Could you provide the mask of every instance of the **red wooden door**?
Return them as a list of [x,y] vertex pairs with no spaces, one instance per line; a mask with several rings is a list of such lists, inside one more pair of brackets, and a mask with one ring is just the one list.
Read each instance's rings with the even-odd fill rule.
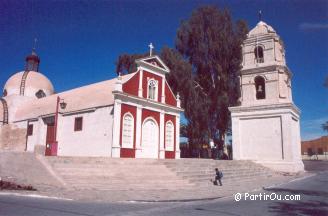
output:
[[48,156],[56,156],[57,154],[57,143],[55,143],[54,129],[54,124],[48,124],[47,127],[46,142],[46,146],[45,155]]

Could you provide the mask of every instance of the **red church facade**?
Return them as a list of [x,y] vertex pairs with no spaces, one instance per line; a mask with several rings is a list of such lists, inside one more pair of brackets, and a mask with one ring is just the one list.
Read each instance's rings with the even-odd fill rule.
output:
[[[165,74],[170,72],[166,65],[162,62],[160,58],[156,56],[152,56],[147,58],[141,59],[136,61],[138,66],[137,70],[131,78],[124,83],[120,83],[120,77],[113,92],[114,98],[114,119],[113,132],[112,157],[131,158],[161,158],[172,159],[179,158],[180,154],[179,147],[179,136],[180,118],[179,116],[181,111],[179,99],[174,95],[165,79]],[[114,135],[119,134],[119,136]]]

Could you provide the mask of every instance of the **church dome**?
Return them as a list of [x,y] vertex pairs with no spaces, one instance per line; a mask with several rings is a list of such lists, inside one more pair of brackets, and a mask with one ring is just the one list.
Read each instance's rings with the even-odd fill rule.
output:
[[23,71],[15,74],[9,78],[5,85],[3,92],[4,92],[4,96],[17,95],[23,95],[29,97],[38,98],[48,96],[53,94],[54,93],[54,89],[52,84],[48,78],[42,74],[38,72],[32,71]]
[[248,36],[255,36],[260,35],[273,33],[276,34],[276,32],[271,26],[266,23],[262,21],[261,21],[249,32]]

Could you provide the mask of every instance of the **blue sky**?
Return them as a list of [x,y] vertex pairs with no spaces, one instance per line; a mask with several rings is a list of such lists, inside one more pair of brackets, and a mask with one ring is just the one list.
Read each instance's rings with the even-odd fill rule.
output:
[[165,45],[173,47],[177,29],[181,21],[188,18],[196,7],[207,4],[215,5],[229,8],[234,19],[243,19],[247,21],[249,28],[253,28],[258,20],[257,11],[262,10],[263,20],[274,27],[285,43],[287,63],[294,75],[292,82],[294,103],[302,110],[301,119],[301,132],[303,140],[315,138],[325,134],[321,129],[321,125],[324,121],[328,121],[328,90],[323,87],[324,77],[328,76],[328,1],[324,0],[292,1],[236,1],[204,1],[163,0],[153,1],[148,0],[92,1],[33,1],[1,0],[0,5],[0,84],[1,90],[10,75],[24,69],[24,57],[30,53],[34,42],[34,38],[38,38],[37,51],[41,59],[40,69],[53,83],[57,92],[115,77],[115,62],[118,56],[123,53],[141,53],[148,50],[147,46],[151,41],[155,46],[155,50],[159,50]]

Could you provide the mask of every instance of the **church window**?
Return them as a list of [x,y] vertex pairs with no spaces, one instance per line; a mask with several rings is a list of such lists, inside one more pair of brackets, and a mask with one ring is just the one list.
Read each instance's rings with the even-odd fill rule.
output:
[[254,51],[256,63],[262,63],[264,62],[264,58],[263,47],[259,46],[258,46],[256,47],[255,47]]
[[170,151],[174,151],[174,126],[172,122],[170,121],[169,120],[166,124],[165,131],[165,144],[166,150]]
[[75,118],[74,131],[82,131],[83,123],[83,117],[77,117]]
[[255,76],[255,81],[256,95],[256,99],[265,99],[266,95],[265,90],[265,79],[263,77],[259,76],[257,76],[256,78]]
[[157,100],[157,96],[158,82],[156,80],[152,79],[151,78],[148,82],[148,94],[147,98],[153,100]]
[[36,92],[36,94],[35,94],[38,99],[45,97],[46,97],[46,95],[44,91],[42,90],[38,90],[40,91]]
[[6,97],[7,95],[7,90],[5,88],[3,92],[3,97]]
[[129,113],[128,113],[124,115],[123,119],[122,136],[122,148],[133,148],[133,144],[134,126],[134,120],[131,114]]
[[32,136],[33,134],[33,124],[29,124],[27,130],[27,136]]

